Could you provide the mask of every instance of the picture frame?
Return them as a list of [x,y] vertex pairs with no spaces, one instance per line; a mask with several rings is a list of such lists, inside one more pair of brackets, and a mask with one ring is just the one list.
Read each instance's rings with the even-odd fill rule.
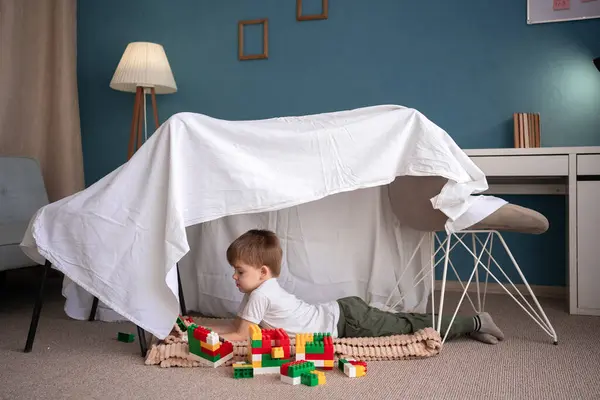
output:
[[[268,59],[268,51],[269,53],[268,44],[268,18],[261,18],[263,19],[246,20],[242,20],[238,22],[238,59],[241,61],[247,60]],[[260,54],[254,54],[244,55],[244,26],[249,25],[254,25],[257,24],[263,24],[263,52]]]
[[302,0],[296,0],[296,19],[299,21],[317,20],[321,20],[328,19],[328,0],[322,0],[322,14],[304,15],[302,13]]

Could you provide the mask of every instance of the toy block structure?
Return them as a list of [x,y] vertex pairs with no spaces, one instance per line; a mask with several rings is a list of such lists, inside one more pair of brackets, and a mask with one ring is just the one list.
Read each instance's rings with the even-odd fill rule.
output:
[[242,362],[237,362],[233,363],[233,377],[236,379],[248,378],[252,378],[254,377],[252,364],[246,362],[240,361]]
[[290,339],[287,333],[282,329],[261,329],[258,325],[252,324],[249,328],[249,335],[248,362],[252,365],[254,375],[269,374],[275,374],[280,372],[280,367],[284,364],[292,361]]
[[296,336],[296,361],[304,360],[313,362],[315,366],[323,369],[330,370],[334,368],[334,351],[333,340],[330,333],[298,333]]
[[367,366],[366,362],[357,361],[353,359],[340,359],[338,362],[338,369],[342,372],[349,377],[361,377],[366,375],[367,370]]
[[317,371],[313,362],[309,361],[292,361],[282,365],[280,368],[280,378],[282,382],[293,385],[304,384],[308,386],[317,386],[325,383],[325,375],[323,371]]
[[187,326],[189,353],[191,358],[206,365],[216,368],[229,360],[233,358],[233,347],[232,343],[220,338],[218,334],[207,328],[198,326],[195,324],[191,324]]

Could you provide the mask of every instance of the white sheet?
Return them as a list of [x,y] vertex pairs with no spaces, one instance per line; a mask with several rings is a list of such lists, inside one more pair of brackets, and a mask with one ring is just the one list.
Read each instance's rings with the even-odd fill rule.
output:
[[[289,257],[305,261],[290,271],[299,277],[294,282],[282,276],[286,288],[296,289],[304,279],[310,285],[324,278],[315,275],[302,277],[319,269],[302,269],[306,265],[320,265],[329,282],[343,281],[338,292],[353,290],[384,296],[392,284],[382,285],[398,267],[381,267],[388,262],[395,263],[404,256],[408,247],[415,247],[418,233],[401,226],[380,245],[379,239],[365,248],[373,254],[361,254],[361,249],[355,250],[356,261],[348,281],[339,276],[341,262],[347,261],[351,256],[320,257],[325,244],[335,242],[327,232],[337,231],[334,215],[321,216],[330,200],[334,209],[345,202],[351,207],[362,205],[351,211],[353,217],[372,214],[371,204],[382,192],[375,187],[387,184],[400,175],[442,176],[450,180],[431,204],[448,216],[447,230],[453,231],[453,221],[462,215],[476,198],[470,195],[487,189],[485,176],[443,130],[414,109],[391,105],[314,115],[253,121],[223,121],[199,114],[179,113],[167,120],[131,160],[85,190],[40,209],[33,218],[22,242],[23,249],[31,258],[42,264],[46,258],[71,280],[119,314],[160,338],[164,338],[170,331],[179,309],[175,265],[190,249],[186,228],[201,223],[199,239],[205,239],[215,232],[227,232],[211,257],[218,259],[227,241],[240,233],[241,225],[227,231],[226,226],[251,213],[288,218],[284,224],[266,225],[284,234]],[[315,207],[312,229],[301,229],[311,218],[288,216]],[[423,294],[415,291],[407,307],[422,307]],[[204,283],[211,297],[218,296],[216,281]],[[319,223],[333,227],[318,238]],[[395,234],[401,245],[400,251],[388,243]],[[346,246],[348,236],[341,234],[337,246]],[[398,252],[399,258],[381,256],[386,252]],[[374,189],[350,193],[345,201],[343,194],[362,188]],[[301,241],[305,232],[311,232],[310,240]],[[188,255],[190,259],[202,257],[200,253]],[[355,202],[354,197],[363,195],[365,200]],[[338,200],[325,197],[339,193]],[[393,222],[381,227],[385,232]]]

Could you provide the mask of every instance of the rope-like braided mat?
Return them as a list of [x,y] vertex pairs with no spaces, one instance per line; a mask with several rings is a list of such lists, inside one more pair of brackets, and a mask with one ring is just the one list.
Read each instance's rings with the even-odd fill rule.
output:
[[[438,354],[441,348],[441,338],[438,332],[431,328],[427,328],[412,334],[372,338],[337,338],[333,340],[336,358],[352,358],[362,361],[406,360],[432,357]],[[187,338],[187,333],[182,332],[176,324],[170,335],[163,340],[159,341],[154,338],[145,361],[145,365],[158,365],[163,368],[174,367],[196,367],[204,366],[189,357]],[[234,349],[234,355],[232,359],[222,365],[229,366],[234,362],[244,360],[248,350],[248,341],[243,341],[232,342]],[[193,318],[198,325],[208,324],[216,319],[210,318]],[[295,338],[291,336],[291,355],[295,354]]]

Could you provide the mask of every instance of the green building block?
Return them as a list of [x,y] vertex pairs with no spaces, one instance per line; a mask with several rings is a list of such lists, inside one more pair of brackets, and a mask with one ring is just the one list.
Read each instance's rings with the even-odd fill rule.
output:
[[271,367],[280,366],[288,362],[290,362],[294,360],[292,359],[274,359],[269,355],[264,355],[262,356],[261,363],[262,367]]
[[220,353],[214,356],[211,356],[201,351],[198,353],[194,353],[197,355],[209,361],[214,362],[218,361],[221,357]]
[[234,379],[253,378],[254,376],[253,372],[254,370],[251,364],[245,363],[243,366],[233,367],[233,375]]
[[321,340],[320,342],[316,342],[308,343],[305,344],[305,353],[308,354],[324,354],[325,352],[324,344]]
[[[301,364],[292,365],[288,367],[288,371],[287,376],[294,378],[302,376],[302,374],[309,372],[315,369],[314,363],[309,361]],[[310,374],[313,375],[315,374]]]
[[176,322],[180,329],[185,332],[187,329],[186,325],[182,319],[178,316]]
[[306,372],[301,375],[301,384],[308,386],[317,386],[318,384],[318,376],[315,374],[308,372]]
[[252,340],[251,347],[254,348],[262,348],[262,340]]
[[134,341],[135,337],[135,335],[133,334],[118,332],[117,339],[122,342],[130,343]]
[[344,364],[348,363],[349,362],[345,359],[339,359],[338,362],[338,369],[343,372],[344,372]]

